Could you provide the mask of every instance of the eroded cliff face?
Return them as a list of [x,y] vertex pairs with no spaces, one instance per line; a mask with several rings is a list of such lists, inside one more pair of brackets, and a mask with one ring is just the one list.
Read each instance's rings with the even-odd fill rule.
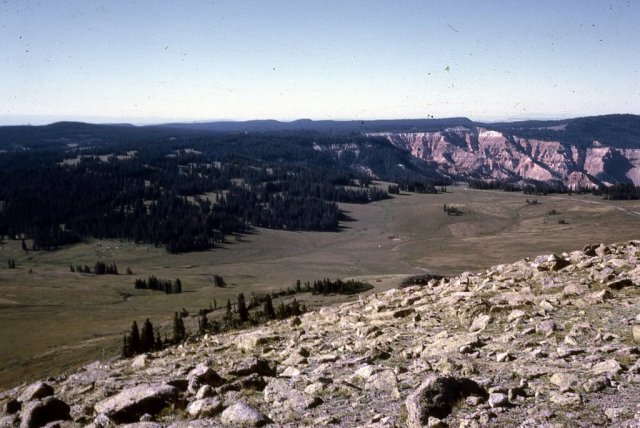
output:
[[417,158],[437,163],[439,171],[448,175],[472,179],[493,180],[532,180],[561,183],[572,189],[596,187],[599,182],[610,183],[617,181],[631,181],[636,185],[640,185],[640,149],[622,149],[602,146],[595,140],[590,147],[580,147],[564,144],[560,142],[521,138],[515,135],[506,135],[501,132],[480,127],[471,128],[457,127],[437,132],[387,133],[368,134],[387,138],[393,144],[409,151]]

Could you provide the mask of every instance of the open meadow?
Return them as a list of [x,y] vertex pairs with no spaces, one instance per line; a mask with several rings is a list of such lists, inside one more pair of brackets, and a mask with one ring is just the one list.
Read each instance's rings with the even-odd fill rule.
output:
[[[19,241],[0,241],[0,387],[6,387],[70,369],[94,360],[119,355],[123,335],[135,319],[140,326],[146,317],[167,331],[173,313],[184,308],[192,314],[217,303],[218,308],[241,292],[247,295],[290,287],[299,278],[302,282],[325,278],[360,278],[375,286],[374,292],[397,286],[407,276],[430,272],[448,275],[514,261],[528,256],[577,249],[588,243],[611,242],[640,238],[640,201],[607,201],[588,195],[563,195],[535,196],[495,191],[477,191],[462,187],[449,187],[447,194],[402,194],[391,199],[365,205],[341,204],[354,221],[343,222],[344,230],[338,233],[276,231],[263,229],[211,251],[172,255],[161,248],[118,241],[92,241],[52,252],[23,252]],[[134,289],[134,279],[151,276],[173,280],[180,278],[184,293],[168,295],[157,291]],[[117,264],[120,275],[97,275],[71,272],[69,265],[93,265],[98,261]],[[322,297],[300,294],[295,297],[311,307],[357,298],[353,296]],[[444,204],[457,207],[464,213],[458,216],[448,216],[443,209]],[[227,283],[227,288],[213,287],[213,274],[221,275]],[[195,319],[191,317],[186,329],[195,331]],[[17,269],[8,269],[7,261],[15,260]],[[537,199],[538,205],[527,204],[526,199]],[[133,275],[124,274],[129,267]]]

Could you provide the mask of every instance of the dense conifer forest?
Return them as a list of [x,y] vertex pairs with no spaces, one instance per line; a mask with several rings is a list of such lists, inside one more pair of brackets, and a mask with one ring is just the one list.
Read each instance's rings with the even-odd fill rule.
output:
[[[247,233],[254,227],[294,230],[339,231],[346,214],[337,206],[339,202],[364,203],[389,198],[388,188],[373,185],[369,174],[357,167],[362,162],[386,179],[403,181],[403,188],[435,193],[433,183],[424,177],[417,168],[396,168],[393,164],[402,161],[411,166],[406,153],[392,147],[383,141],[355,135],[332,135],[309,132],[228,135],[200,132],[153,129],[142,132],[138,128],[93,126],[82,124],[57,124],[42,128],[5,129],[0,139],[0,147],[4,151],[0,157],[0,235],[15,239],[29,239],[31,250],[51,250],[89,238],[125,239],[164,247],[171,253],[205,250],[215,247],[232,236]],[[347,147],[338,157],[323,148],[337,145]]]

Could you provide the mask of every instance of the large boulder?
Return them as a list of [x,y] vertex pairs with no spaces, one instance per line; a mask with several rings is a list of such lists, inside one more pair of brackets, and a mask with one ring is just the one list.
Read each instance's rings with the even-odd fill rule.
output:
[[143,384],[123,391],[98,403],[94,407],[95,411],[100,414],[104,414],[117,423],[130,422],[137,421],[144,413],[154,414],[166,407],[169,403],[175,400],[178,392],[176,388],[170,385],[162,384],[149,385]]
[[39,381],[30,385],[18,396],[17,401],[21,402],[25,402],[43,398],[45,397],[52,396],[55,390],[49,385],[43,382]]
[[248,426],[258,427],[267,423],[268,419],[256,409],[242,402],[239,402],[222,411],[221,420],[222,425],[241,426],[245,427]]
[[479,396],[485,398],[489,395],[482,387],[472,380],[467,378],[443,377],[439,377],[432,375],[427,378],[420,386],[409,395],[404,404],[403,415],[406,420],[407,427],[412,428],[420,428],[428,424],[429,417],[444,418],[450,414],[456,402],[469,396]]
[[246,376],[254,373],[263,376],[268,376],[272,377],[276,376],[276,363],[268,360],[263,359],[253,356],[234,364],[228,372],[230,375],[237,376]]
[[20,413],[21,419],[20,428],[32,428],[41,427],[53,421],[66,420],[70,420],[70,406],[63,401],[55,397],[47,397],[42,400],[29,401],[23,404],[23,407]]

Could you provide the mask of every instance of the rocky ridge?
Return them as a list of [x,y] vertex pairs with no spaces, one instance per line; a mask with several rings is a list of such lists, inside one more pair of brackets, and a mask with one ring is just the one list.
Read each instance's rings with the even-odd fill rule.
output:
[[106,427],[120,425],[136,427],[263,426],[310,426],[445,427],[510,426],[533,427],[587,426],[639,426],[640,418],[640,240],[610,245],[590,245],[580,251],[538,257],[441,280],[363,297],[353,302],[326,308],[290,320],[273,322],[254,329],[211,336],[193,337],[182,345],[128,359],[92,364],[76,372],[0,393],[2,408],[0,427],[83,426]]

